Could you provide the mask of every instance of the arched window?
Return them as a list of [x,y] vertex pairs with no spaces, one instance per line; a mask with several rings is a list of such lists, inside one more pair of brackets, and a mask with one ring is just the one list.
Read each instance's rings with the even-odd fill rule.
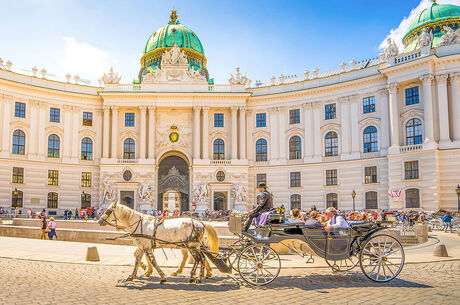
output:
[[291,206],[291,210],[293,209],[297,209],[301,210],[301,195],[297,194],[292,194],[290,197]]
[[267,161],[267,141],[264,139],[258,139],[256,142],[256,162],[259,161]]
[[60,141],[59,136],[58,136],[55,134],[51,134],[48,138],[48,157],[51,158],[59,158],[60,146]]
[[25,153],[25,135],[23,131],[21,130],[15,130],[13,133],[13,138],[12,153],[15,154],[24,155]]
[[123,158],[126,159],[135,159],[135,143],[134,139],[130,138],[124,140],[124,151]]
[[58,194],[55,192],[49,192],[47,198],[47,208],[52,209],[57,209],[58,207]]
[[82,193],[81,196],[81,208],[84,208],[91,207],[91,194],[86,193]]
[[330,132],[328,132],[325,137],[325,155],[326,157],[333,156],[337,156],[338,154],[338,138],[336,133],[332,131]]
[[377,131],[376,127],[373,126],[369,126],[364,129],[363,135],[364,153],[375,152],[379,151],[378,150],[378,144]]
[[213,160],[223,160],[225,159],[224,146],[224,141],[221,139],[215,139],[213,143]]
[[12,191],[12,207],[16,207],[20,208],[23,207],[23,192],[15,189],[15,190]]
[[326,208],[333,207],[337,209],[338,207],[338,198],[337,193],[328,193],[326,196]]
[[413,145],[422,144],[422,124],[420,120],[415,118],[409,120],[406,125],[406,145]]
[[419,189],[412,188],[405,190],[406,204],[406,208],[420,208],[420,194]]
[[92,160],[93,145],[93,141],[90,138],[86,137],[82,139],[81,144],[81,160]]
[[365,193],[365,208],[368,209],[378,209],[378,193],[374,191],[369,191]]
[[301,159],[301,138],[298,136],[294,136],[289,139],[289,159],[292,160],[297,159]]

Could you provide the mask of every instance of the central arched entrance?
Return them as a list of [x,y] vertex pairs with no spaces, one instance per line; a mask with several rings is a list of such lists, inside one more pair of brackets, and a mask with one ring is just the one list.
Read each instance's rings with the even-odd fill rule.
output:
[[184,211],[189,211],[189,195],[190,189],[189,170],[189,166],[185,159],[177,155],[169,155],[160,160],[158,171],[158,204],[157,209],[162,211],[167,210],[173,213],[175,209],[180,213]]

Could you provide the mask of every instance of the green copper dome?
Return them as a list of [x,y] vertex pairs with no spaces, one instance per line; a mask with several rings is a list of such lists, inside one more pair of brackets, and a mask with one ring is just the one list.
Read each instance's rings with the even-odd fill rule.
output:
[[415,17],[411,22],[403,38],[403,42],[405,46],[405,52],[411,51],[417,48],[417,40],[423,28],[426,28],[428,32],[432,32],[434,37],[432,46],[436,46],[439,42],[442,35],[442,26],[448,26],[455,30],[459,27],[460,21],[460,6],[449,4],[437,4],[435,0],[430,7],[423,10],[418,14]]

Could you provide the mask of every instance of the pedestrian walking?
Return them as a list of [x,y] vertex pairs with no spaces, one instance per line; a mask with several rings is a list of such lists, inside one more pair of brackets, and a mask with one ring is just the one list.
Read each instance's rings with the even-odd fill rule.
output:
[[48,238],[51,240],[53,240],[53,237],[56,237],[57,240],[57,236],[55,231],[56,227],[56,223],[54,217],[50,217],[50,220],[48,224],[48,227],[50,231],[48,234]]
[[46,217],[42,215],[41,218],[41,234],[40,239],[46,240],[44,239],[46,239],[46,235],[47,225]]
[[444,232],[448,232],[447,231],[449,228],[451,233],[452,233],[452,216],[451,212],[447,212],[441,219],[444,224]]

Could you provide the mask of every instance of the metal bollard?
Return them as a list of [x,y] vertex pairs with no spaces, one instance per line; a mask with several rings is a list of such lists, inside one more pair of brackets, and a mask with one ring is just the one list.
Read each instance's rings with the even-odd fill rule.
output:
[[93,247],[88,247],[86,255],[86,261],[100,261],[100,260],[97,248],[96,246],[91,246]]

